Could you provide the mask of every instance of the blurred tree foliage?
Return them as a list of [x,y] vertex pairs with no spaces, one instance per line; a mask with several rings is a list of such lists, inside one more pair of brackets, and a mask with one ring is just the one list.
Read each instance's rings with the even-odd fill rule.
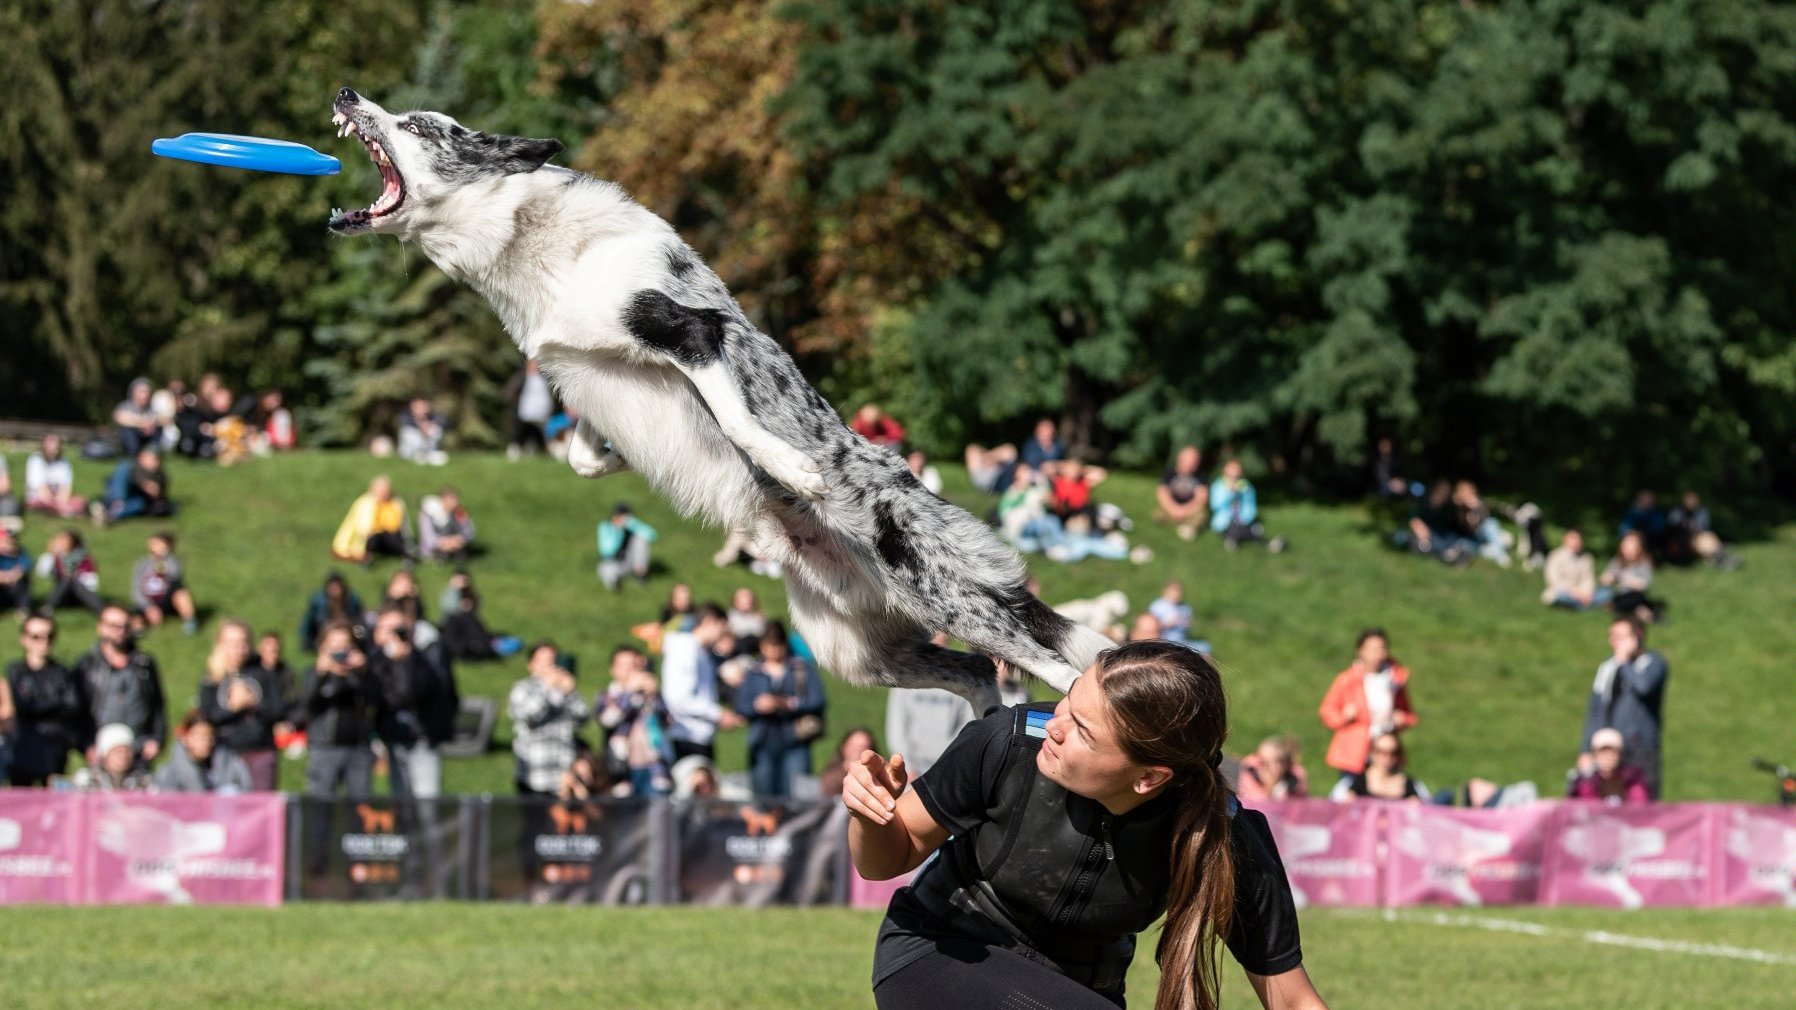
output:
[[203,170],[144,158],[148,137],[198,128],[319,138],[327,94],[348,82],[386,102],[437,107],[484,128],[562,137],[576,165],[617,180],[675,224],[836,400],[882,399],[932,451],[1023,431],[1040,412],[1061,416],[1074,440],[1140,464],[1189,439],[1308,473],[1351,469],[1379,434],[1393,434],[1424,470],[1563,481],[1613,495],[1632,482],[1759,487],[1796,481],[1796,306],[1790,297],[1796,226],[1796,7],[1735,0],[1396,0],[1370,5],[1334,0],[1018,0],[998,5],[916,0],[616,0],[612,4],[228,3],[25,2],[0,11],[0,27],[20,42],[0,73],[14,99],[0,110],[0,304],[8,343],[0,380],[35,411],[101,409],[133,371],[219,369],[238,382],[298,385],[322,438],[350,440],[411,392],[431,392],[482,442],[499,416],[495,390],[517,359],[486,310],[412,252],[382,240],[324,243],[323,206],[373,192],[373,173],[351,150],[340,185]]

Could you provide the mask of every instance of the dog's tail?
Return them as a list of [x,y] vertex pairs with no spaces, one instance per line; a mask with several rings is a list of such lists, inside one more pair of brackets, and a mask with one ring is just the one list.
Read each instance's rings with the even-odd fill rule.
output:
[[1097,658],[1099,654],[1116,646],[1115,642],[1101,633],[1082,624],[1071,622],[1053,648],[1071,666],[1080,671],[1086,670]]

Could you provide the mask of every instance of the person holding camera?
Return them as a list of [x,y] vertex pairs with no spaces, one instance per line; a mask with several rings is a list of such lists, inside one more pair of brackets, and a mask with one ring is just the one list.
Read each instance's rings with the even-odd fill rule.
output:
[[375,729],[389,753],[393,796],[402,798],[433,799],[441,793],[441,756],[438,748],[452,738],[460,701],[455,679],[440,650],[429,648],[416,642],[415,620],[402,606],[383,607],[374,624],[373,641],[376,650],[370,660],[370,671],[379,694]]
[[252,632],[247,622],[230,618],[220,626],[206,664],[206,674],[197,691],[197,708],[220,744],[247,765],[255,791],[273,791],[278,779],[278,755],[275,748],[276,729],[287,717],[288,707],[282,688],[275,675],[258,664],[252,650]]
[[303,694],[309,754],[305,793],[308,797],[327,800],[335,797],[340,785],[350,800],[367,798],[372,788],[373,754],[369,744],[373,707],[377,692],[369,674],[365,657],[355,646],[352,628],[346,621],[334,621],[326,625],[318,637],[318,659],[305,676]]
[[613,653],[612,681],[602,698],[598,720],[608,733],[607,747],[616,764],[627,770],[632,794],[645,798],[668,795],[674,786],[670,770],[675,760],[670,733],[671,717],[660,691],[660,680],[647,667],[646,658],[633,649],[621,647]]
[[530,649],[527,668],[530,675],[514,684],[508,698],[508,707],[513,723],[513,750],[516,761],[515,782],[519,796],[555,796],[579,753],[578,732],[591,716],[591,708],[580,693],[572,658],[561,655],[552,641],[541,641]]
[[768,621],[759,645],[760,661],[752,664],[736,697],[737,711],[748,720],[748,753],[754,792],[758,799],[787,797],[793,776],[812,773],[811,744],[822,735],[826,699],[819,674],[806,660],[792,655],[785,627],[778,621]]

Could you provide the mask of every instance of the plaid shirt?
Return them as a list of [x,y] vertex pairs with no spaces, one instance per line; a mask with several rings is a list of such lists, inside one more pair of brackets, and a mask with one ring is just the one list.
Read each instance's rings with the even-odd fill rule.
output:
[[535,677],[528,677],[515,684],[510,693],[508,704],[513,722],[513,748],[517,761],[517,780],[536,792],[553,793],[559,789],[563,775],[572,765],[577,753],[576,735],[591,713],[590,706],[578,693],[566,694],[552,690]]

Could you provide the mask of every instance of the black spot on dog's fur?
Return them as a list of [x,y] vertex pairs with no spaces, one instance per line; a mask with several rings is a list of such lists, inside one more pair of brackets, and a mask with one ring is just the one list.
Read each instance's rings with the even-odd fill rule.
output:
[[675,246],[669,248],[666,253],[666,267],[669,274],[675,279],[685,279],[696,267],[696,262],[691,252],[683,246]]
[[873,506],[876,530],[876,550],[890,568],[908,570],[915,564],[915,556],[911,543],[895,521],[890,505],[883,501],[876,501]]
[[1031,638],[1046,649],[1055,650],[1071,625],[1068,619],[1057,613],[1019,584],[1008,587],[987,587],[993,599],[1018,621]]
[[717,361],[721,355],[724,333],[724,313],[714,309],[692,308],[678,304],[662,292],[650,289],[641,291],[631,297],[622,315],[624,325],[638,340],[665,353],[688,367],[701,367]]

